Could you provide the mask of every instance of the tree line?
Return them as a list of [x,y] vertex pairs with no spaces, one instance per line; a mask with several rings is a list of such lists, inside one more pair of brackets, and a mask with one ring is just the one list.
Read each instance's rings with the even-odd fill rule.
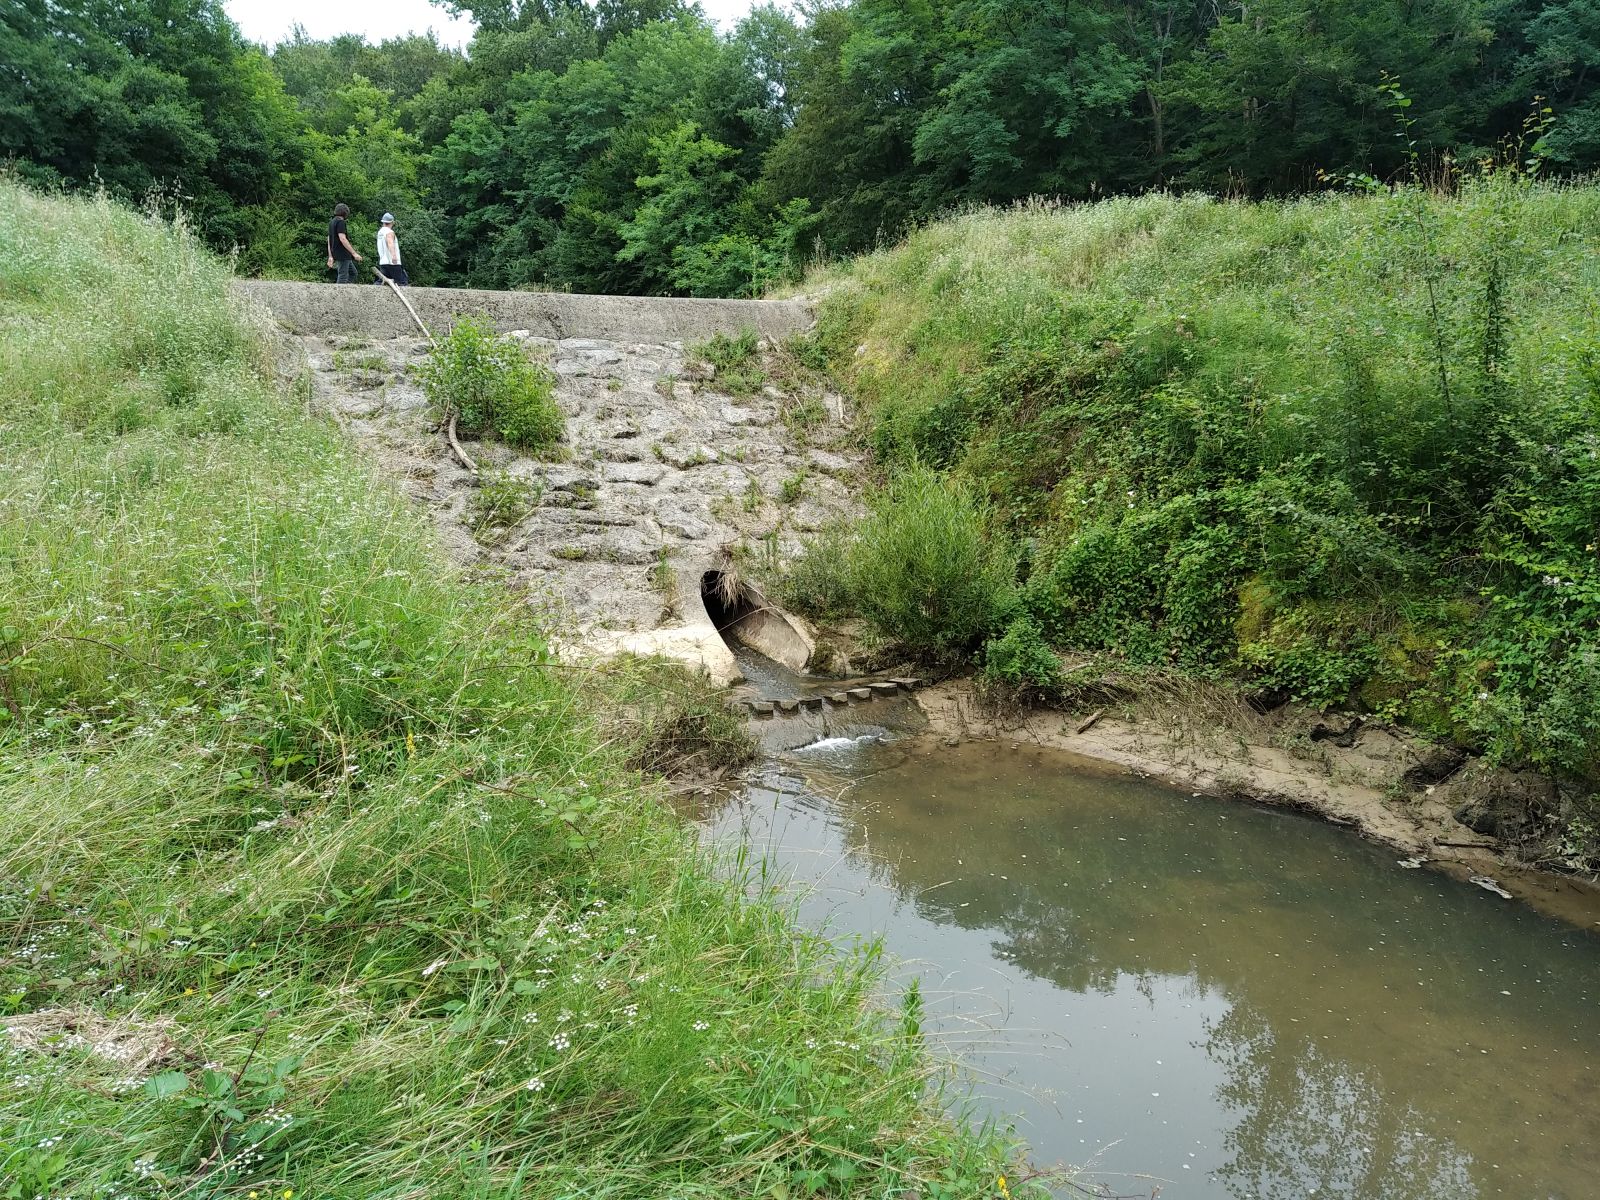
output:
[[[309,39],[301,32],[270,50],[246,42],[216,0],[13,0],[0,14],[0,158],[33,184],[99,188],[133,201],[180,206],[213,245],[238,248],[243,271],[319,278],[324,224],[334,201],[351,204],[362,237],[383,210],[395,212],[413,277],[422,282],[626,293],[749,295],[819,255],[850,254],[959,206],[1041,195],[1078,199],[1164,188],[1255,197],[1315,189],[1326,172],[1390,177],[1419,158],[1442,177],[1516,136],[1537,96],[1555,113],[1539,149],[1556,169],[1579,174],[1600,165],[1600,0],[861,0],[802,0],[796,11],[760,6],[726,35],[683,0],[456,0],[478,29],[464,53],[425,37]],[[1397,137],[1390,91],[1396,80],[1412,100],[1405,139]]]

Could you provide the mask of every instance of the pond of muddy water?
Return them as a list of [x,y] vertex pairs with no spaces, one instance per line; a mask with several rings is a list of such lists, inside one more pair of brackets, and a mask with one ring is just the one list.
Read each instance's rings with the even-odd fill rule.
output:
[[881,936],[903,974],[921,977],[930,1037],[969,1068],[979,1112],[1013,1116],[1038,1165],[1083,1164],[1083,1182],[1164,1200],[1225,1200],[1339,1197],[1351,1200],[1581,1200],[1600,1196],[1600,935],[1555,923],[1475,887],[1397,864],[1395,854],[1308,819],[1091,772],[1060,753],[973,742],[953,748],[858,725],[827,729],[828,741],[772,759],[760,781],[706,820],[713,836],[763,850],[802,891],[804,918],[840,936]]

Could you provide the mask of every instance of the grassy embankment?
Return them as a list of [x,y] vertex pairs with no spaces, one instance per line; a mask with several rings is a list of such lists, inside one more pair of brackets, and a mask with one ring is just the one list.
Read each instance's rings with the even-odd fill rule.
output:
[[1470,183],[1450,198],[1413,190],[1254,205],[1158,195],[1082,206],[979,211],[923,229],[895,247],[818,273],[806,287],[829,290],[820,337],[838,373],[864,405],[867,438],[896,481],[879,500],[866,535],[825,538],[793,570],[791,597],[870,616],[883,634],[932,656],[983,661],[992,678],[1046,692],[1069,690],[1053,651],[1094,651],[1123,671],[1158,668],[1232,679],[1316,704],[1350,703],[1511,762],[1533,762],[1568,781],[1561,815],[1570,851],[1600,852],[1593,792],[1600,769],[1600,569],[1600,261],[1600,189],[1541,185],[1506,174]]
[[0,180],[0,826],[0,1012],[13,1031],[0,1037],[0,1196],[604,1197],[981,1195],[991,1188],[1005,1149],[997,1138],[955,1130],[929,1101],[914,1000],[889,1022],[873,1010],[873,956],[846,957],[794,929],[780,908],[718,879],[633,765],[655,751],[598,720],[618,693],[550,668],[539,629],[497,588],[467,584],[443,566],[421,517],[271,375],[265,335],[227,297],[227,270],[180,231],[101,203],[40,198]]

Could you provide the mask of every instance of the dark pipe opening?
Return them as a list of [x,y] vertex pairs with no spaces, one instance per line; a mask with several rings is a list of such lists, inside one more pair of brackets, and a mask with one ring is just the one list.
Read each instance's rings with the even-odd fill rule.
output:
[[708,616],[719,633],[724,633],[742,618],[754,610],[754,606],[733,578],[718,570],[710,570],[703,575],[701,583],[701,594]]

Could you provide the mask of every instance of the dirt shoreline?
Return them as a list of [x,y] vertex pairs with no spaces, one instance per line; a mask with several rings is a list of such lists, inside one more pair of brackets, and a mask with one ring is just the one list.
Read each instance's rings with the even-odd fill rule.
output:
[[1079,767],[1136,775],[1193,792],[1298,810],[1353,830],[1396,851],[1403,858],[1460,879],[1487,876],[1507,892],[1541,912],[1583,929],[1600,930],[1600,882],[1586,877],[1545,870],[1519,862],[1510,850],[1455,820],[1460,795],[1448,779],[1416,785],[1419,745],[1387,727],[1365,725],[1345,745],[1304,739],[1314,716],[1299,712],[1232,722],[1223,729],[1171,711],[1158,719],[1034,708],[1000,712],[980,701],[970,680],[954,680],[930,686],[916,697],[929,720],[928,738],[1024,743],[1059,750]]

